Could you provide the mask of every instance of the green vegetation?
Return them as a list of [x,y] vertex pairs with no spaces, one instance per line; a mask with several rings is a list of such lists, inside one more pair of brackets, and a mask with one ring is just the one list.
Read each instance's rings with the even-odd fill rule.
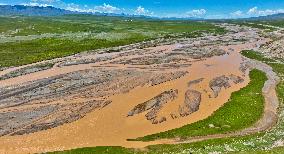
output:
[[252,50],[243,50],[242,53],[242,55],[251,59],[253,59],[267,63],[273,62],[277,62],[275,60],[268,58],[265,57],[259,53],[251,51]]
[[283,29],[284,25],[284,20],[271,20],[269,21],[262,21],[263,24],[270,25],[278,27],[282,27]]
[[222,107],[207,119],[175,129],[164,132],[143,137],[135,139],[141,141],[148,141],[165,138],[185,138],[195,136],[203,136],[211,134],[216,134],[230,132],[238,130],[243,129],[250,126],[260,119],[263,113],[264,105],[264,99],[262,95],[262,88],[267,78],[264,73],[258,70],[252,70],[250,73],[251,80],[248,86],[244,88],[239,91],[232,93],[230,100]]
[[106,32],[112,29],[101,25],[96,24],[90,25],[73,22],[65,22],[57,19],[59,19],[60,18],[53,19],[50,17],[27,17],[21,16],[23,17],[11,17],[13,18],[5,17],[0,17],[0,33],[6,33],[12,36],[16,36],[35,35],[49,33],[53,33],[62,34],[68,32],[100,32],[104,31]]
[[[256,145],[248,145],[251,149],[250,148],[251,151],[243,150],[242,148],[242,152],[233,149],[239,148],[241,149],[243,145],[241,144],[246,142],[246,140],[250,140],[252,138],[258,138],[264,135],[265,134],[260,133],[260,134],[251,135],[242,137],[236,137],[217,139],[212,139],[200,142],[197,142],[188,144],[168,145],[157,145],[149,146],[146,148],[150,149],[146,152],[150,154],[165,153],[207,153],[211,152],[222,153],[243,154],[273,154],[277,153],[282,154],[284,151],[284,147],[273,148],[268,150],[260,149],[262,150],[251,150],[252,148],[256,148],[258,146]],[[230,147],[230,143],[236,143],[235,147]],[[211,150],[212,147],[214,147],[214,150]]]
[[0,37],[0,68],[3,67],[16,66],[69,55],[88,50],[92,50],[129,44],[157,38],[182,37],[195,37],[200,36],[201,32],[204,31],[219,34],[225,33],[224,29],[205,22],[177,21],[170,21],[152,20],[140,18],[109,17],[105,17],[89,15],[65,15],[67,16],[53,17],[0,17],[0,34],[3,38]]
[[268,24],[264,23],[255,21],[250,21],[236,20],[232,20],[228,22],[231,22],[229,23],[236,24],[242,26],[248,26],[246,27],[256,28],[268,31],[269,32],[276,30],[277,29],[272,27],[266,26]]
[[[284,20],[263,20],[265,21],[253,20],[246,21],[240,20],[231,20],[230,23],[246,26],[254,28],[256,28],[268,31],[269,32],[277,30],[277,26],[278,27],[284,28]],[[273,27],[274,26],[276,27]]]
[[263,25],[263,23],[258,23],[248,22],[250,23],[245,22],[243,23],[239,23],[239,25],[242,25],[254,28],[263,29],[263,30],[272,31],[277,30],[274,28]]
[[274,148],[270,150],[265,151],[265,150],[250,151],[242,152],[232,152],[232,154],[283,154],[284,150],[284,147],[276,147],[278,148]]
[[[216,139],[212,139],[200,142],[196,142],[188,144],[184,144],[166,145],[167,144],[160,145],[156,145],[148,146],[146,150],[134,149],[129,149],[117,146],[118,147],[106,147],[108,146],[100,147],[95,147],[81,148],[72,150],[52,152],[46,153],[49,154],[97,154],[95,153],[102,154],[155,154],[159,154],[164,153],[162,154],[183,153],[195,153],[222,152],[226,152],[234,154],[269,154],[282,154],[284,150],[284,147],[273,148],[269,150],[263,150],[265,149],[257,150],[253,150],[249,151],[243,150],[242,152],[238,151],[232,152],[227,152],[224,145],[228,145],[231,143],[236,143],[245,142],[245,141],[250,139],[251,138],[257,138],[263,136],[263,134],[258,134],[254,135],[251,135],[243,137],[228,138]],[[210,150],[211,147],[215,147],[214,151]],[[238,148],[243,148],[240,144]],[[254,148],[258,145],[250,147],[250,148]],[[229,146],[226,147],[229,148]]]
[[89,15],[65,15],[67,16],[51,17],[26,17],[22,16],[18,17],[0,17],[0,33],[15,36],[21,36],[42,34],[49,33],[63,34],[67,32],[91,32],[95,33],[106,32],[126,32],[130,33],[141,32],[170,33],[177,33],[190,32],[198,30],[208,30],[213,32],[217,30],[224,32],[224,30],[218,27],[216,27],[208,23],[204,22],[178,21],[173,21],[153,20],[141,18],[114,17],[109,17]]
[[[150,154],[171,153],[182,153],[180,152],[191,153],[191,149],[203,149],[207,146],[212,146],[216,145],[223,144],[234,141],[236,139],[234,138],[226,138],[222,139],[213,139],[205,141],[188,144],[162,145],[156,145],[148,146],[146,150],[134,149],[129,149],[117,146],[111,147],[104,146],[102,147],[94,147],[82,148],[71,150],[64,151],[50,152],[46,154],[91,154],[95,153],[106,154],[130,154],[128,153],[135,154],[143,154],[145,153]],[[239,137],[239,139],[243,139],[244,140],[252,136],[247,136],[245,137]],[[253,136],[257,136],[261,134],[257,134]]]
[[103,147],[86,148],[74,149],[74,150],[58,152],[51,152],[47,154],[131,154],[135,152],[133,149],[129,149],[121,147],[111,147],[101,146]]
[[84,39],[79,41],[66,39],[50,38],[39,39],[26,41],[22,42],[12,42],[0,44],[0,66],[4,67],[21,65],[40,61],[70,55],[83,51],[116,46],[129,44],[145,40],[145,37],[138,34],[132,37],[123,39],[111,41],[107,41],[102,39]]
[[281,79],[281,80],[277,87],[277,93],[280,100],[280,102],[284,103],[284,68],[283,59],[279,62],[275,61],[277,60],[267,58],[262,55],[261,54],[254,51],[248,50],[244,50],[243,52],[242,50],[242,54],[247,57],[251,59],[255,59],[256,60],[261,61],[271,66],[276,73],[278,73],[278,75]]

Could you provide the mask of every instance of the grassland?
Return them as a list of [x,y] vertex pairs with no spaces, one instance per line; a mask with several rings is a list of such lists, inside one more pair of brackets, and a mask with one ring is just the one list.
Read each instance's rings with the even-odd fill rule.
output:
[[70,55],[84,51],[117,46],[139,42],[151,39],[155,39],[163,37],[173,37],[177,36],[190,37],[195,37],[203,31],[219,34],[226,32],[223,28],[217,27],[209,23],[201,22],[179,21],[158,21],[136,18],[112,17],[104,17],[88,15],[66,15],[68,16],[52,17],[0,17],[0,67],[18,66],[21,65],[64,56]]
[[117,40],[112,41],[108,41],[101,39],[89,39],[87,38],[79,41],[67,39],[51,38],[47,38],[32,40],[17,42],[12,42],[0,44],[0,66],[5,67],[22,65],[49,59],[70,55],[84,51],[96,49],[116,46],[129,44],[145,40],[145,37],[138,34],[131,36],[133,37]]
[[266,20],[262,21],[256,20],[258,21],[250,20],[246,21],[240,20],[233,20],[229,22],[232,22],[230,23],[237,24],[243,26],[247,26],[249,27],[256,28],[260,29],[265,30],[268,32],[271,32],[277,30],[277,27],[284,28],[284,20]]
[[253,59],[264,62],[265,63],[275,63],[276,61],[276,60],[265,57],[261,54],[256,52],[254,52],[250,50],[243,50],[242,53],[242,55],[251,59]]
[[67,32],[107,32],[137,32],[147,32],[170,33],[176,33],[191,32],[197,30],[208,30],[212,29],[214,31],[217,27],[205,22],[179,21],[175,21],[153,20],[141,18],[114,17],[109,17],[89,15],[65,15],[67,16],[51,17],[23,17],[25,16],[17,17],[0,17],[0,25],[1,27],[0,32],[6,34],[14,36],[21,36],[42,34],[49,33],[63,34]]
[[246,26],[254,28],[262,29],[264,30],[273,31],[277,29],[274,28],[265,26],[265,25],[262,24],[264,23],[252,22],[247,23],[249,22],[242,22],[240,23],[239,24],[239,25]]
[[[146,154],[144,153],[151,154],[157,154],[164,153],[162,154],[185,153],[207,153],[211,152],[220,153],[225,152],[231,154],[282,154],[284,151],[284,147],[280,147],[274,148],[268,150],[262,149],[257,149],[259,150],[253,149],[258,145],[246,145],[246,150],[242,144],[244,143],[251,138],[260,138],[263,134],[258,134],[256,135],[243,137],[233,138],[215,139],[199,142],[189,144],[167,145],[156,145],[147,147],[147,150],[131,149],[120,147],[103,147],[83,148],[66,151],[56,152],[51,152],[47,154],[92,154],[96,153],[103,154]],[[229,145],[234,143],[235,147]],[[239,147],[240,151],[237,150]]]
[[[163,154],[170,153],[189,153],[193,152],[193,150],[194,149],[203,149],[208,146],[212,146],[220,144],[224,144],[228,142],[234,141],[234,138],[225,138],[223,139],[215,139],[199,142],[188,144],[167,145],[158,145],[148,146],[146,150],[136,149],[129,149],[121,147],[109,147],[105,146],[99,147],[94,147],[82,148],[66,151],[50,152],[47,154],[91,154],[95,153],[106,154],[145,154],[143,153],[152,154],[156,154],[165,153]],[[240,138],[245,140],[245,139],[251,137],[249,136],[245,137]],[[194,151],[195,153],[199,153],[196,151]]]
[[284,28],[284,21],[282,20],[271,20],[269,21],[263,21],[258,23],[262,23],[267,25],[270,25],[278,27]]
[[[129,149],[121,147],[117,147],[113,146],[114,147],[101,146],[103,147],[86,148],[74,149],[74,150],[58,152],[50,152],[47,154],[132,154],[137,152],[139,151],[134,152],[136,151],[133,149]],[[138,153],[142,153],[141,151]]]

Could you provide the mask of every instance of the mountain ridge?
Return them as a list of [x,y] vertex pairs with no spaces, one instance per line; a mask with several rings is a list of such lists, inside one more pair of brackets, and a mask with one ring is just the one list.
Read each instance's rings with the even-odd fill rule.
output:
[[[0,15],[5,16],[13,15],[34,16],[58,16],[74,14],[86,14],[91,15],[106,16],[110,16],[131,17],[135,17],[152,19],[169,20],[211,20],[213,19],[194,18],[190,17],[186,18],[170,17],[157,17],[141,15],[127,14],[123,13],[119,14],[113,13],[90,12],[84,12],[72,11],[60,8],[58,8],[51,6],[37,6],[17,5],[0,5]],[[284,13],[280,13],[271,15],[264,16],[245,18],[239,18],[239,20],[279,20],[284,19]],[[224,19],[220,19],[218,20],[222,20]]]
[[204,20],[201,18],[185,18],[167,17],[162,17],[164,18],[150,16],[140,15],[130,14],[120,13],[122,14],[111,13],[91,12],[84,12],[72,11],[60,8],[58,8],[51,6],[36,6],[16,5],[0,5],[0,15],[5,16],[17,15],[30,16],[58,16],[76,14],[96,15],[101,16],[110,16],[129,17],[134,17],[151,19],[170,20]]

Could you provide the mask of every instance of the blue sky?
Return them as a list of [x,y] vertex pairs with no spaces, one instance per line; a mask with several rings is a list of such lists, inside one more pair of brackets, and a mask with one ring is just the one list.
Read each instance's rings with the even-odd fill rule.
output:
[[49,5],[75,11],[95,12],[118,13],[136,14],[145,15],[155,16],[160,17],[191,17],[214,18],[235,18],[244,17],[259,16],[280,13],[284,13],[284,0],[0,0],[0,4],[13,4],[11,5],[19,4],[30,5],[47,6]]

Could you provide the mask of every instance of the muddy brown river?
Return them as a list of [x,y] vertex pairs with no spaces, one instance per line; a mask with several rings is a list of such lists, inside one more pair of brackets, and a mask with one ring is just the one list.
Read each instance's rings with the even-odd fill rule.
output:
[[[153,144],[167,143],[167,140],[163,140],[145,143],[141,142],[131,142],[127,140],[180,127],[207,118],[228,101],[232,92],[237,91],[249,83],[248,71],[243,64],[244,59],[239,52],[245,49],[253,49],[268,41],[259,37],[255,31],[247,30],[231,25],[228,29],[238,29],[239,33],[229,33],[223,36],[209,36],[196,39],[187,39],[173,42],[169,45],[160,44],[155,47],[151,47],[140,49],[133,48],[117,53],[105,53],[101,54],[87,53],[54,60],[55,65],[49,69],[25,74],[0,81],[3,95],[0,95],[3,99],[0,103],[0,113],[7,118],[2,121],[15,129],[5,128],[0,138],[0,153],[32,153],[65,150],[83,147],[106,146],[119,146],[140,148]],[[35,66],[36,64],[3,70],[0,75],[4,75],[16,70],[30,66]],[[231,41],[235,37],[247,39],[246,42]],[[14,93],[8,90],[20,89],[20,92]],[[130,117],[130,111],[135,111]],[[28,117],[20,119],[21,115]],[[42,84],[34,86],[38,82]],[[78,115],[71,112],[78,112]]]

